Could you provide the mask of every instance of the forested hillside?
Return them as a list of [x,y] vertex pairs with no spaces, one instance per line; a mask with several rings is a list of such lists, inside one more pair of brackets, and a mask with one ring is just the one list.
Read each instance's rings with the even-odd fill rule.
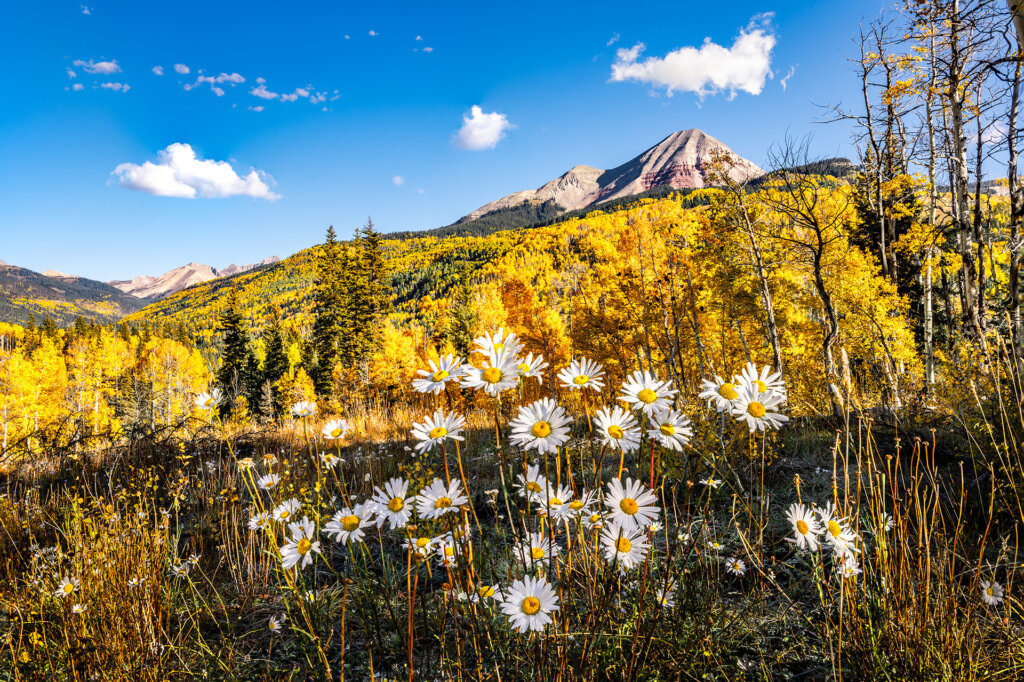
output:
[[59,324],[70,324],[80,315],[103,322],[115,321],[142,307],[144,302],[102,282],[71,276],[47,276],[27,269],[0,263],[0,322],[26,324],[32,316],[41,321],[47,317],[52,318]]

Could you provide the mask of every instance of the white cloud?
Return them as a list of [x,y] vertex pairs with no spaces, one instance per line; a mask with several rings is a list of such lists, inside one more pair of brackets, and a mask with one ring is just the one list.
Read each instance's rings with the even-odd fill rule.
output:
[[373,37],[380,35],[375,31],[370,29],[369,34],[372,38]]
[[244,177],[240,177],[227,161],[199,160],[189,144],[175,143],[158,152],[158,163],[147,161],[140,165],[132,163],[122,163],[113,170],[112,177],[120,186],[158,196],[186,198],[219,198],[242,195],[273,201],[281,197],[272,191],[267,183],[274,179],[261,171],[253,169]]
[[793,76],[798,65],[792,65],[787,73],[784,77],[780,79],[780,84],[783,91],[785,91],[789,80]]
[[164,75],[164,71],[163,67],[158,65],[153,67],[152,70],[153,73],[158,76],[162,76]]
[[250,94],[263,99],[271,100],[279,98],[279,94],[268,90],[262,81],[257,87],[250,90]]
[[106,82],[99,85],[104,89],[108,89],[114,91],[126,92],[130,90],[130,85],[117,82]]
[[249,106],[248,109],[249,110],[256,112],[261,112],[266,108],[262,105],[257,105],[259,106]]
[[431,53],[434,49],[433,47],[428,47],[430,46],[422,48],[422,51],[427,53]]
[[80,83],[77,83],[72,86],[73,91],[80,91],[84,90],[84,85]]
[[395,175],[392,179],[393,184],[400,187],[405,184],[405,178],[399,175]]
[[610,46],[619,41],[620,39],[620,34],[616,32],[616,33],[613,34],[611,38],[607,41],[606,46]]
[[189,91],[198,87],[204,84],[209,84],[212,92],[219,97],[225,95],[225,90],[217,85],[227,83],[233,87],[237,85],[245,82],[245,78],[237,73],[226,74],[222,72],[217,76],[209,76],[199,75],[195,83],[186,83],[183,87],[185,91]]
[[[328,100],[328,93],[317,91],[311,84],[303,87],[297,87],[290,93],[279,93],[268,89],[264,78],[260,77],[256,80],[257,86],[249,91],[251,95],[267,100],[278,100],[284,102],[294,102],[301,98],[308,99],[311,104],[318,104]],[[332,101],[338,97],[331,97]]]
[[623,81],[632,80],[648,84],[656,88],[663,86],[670,97],[676,91],[692,91],[700,96],[726,91],[731,98],[740,90],[754,95],[761,94],[766,78],[772,77],[771,66],[772,51],[777,41],[770,24],[772,13],[755,16],[728,48],[714,43],[708,37],[699,48],[688,46],[673,50],[663,57],[650,57],[640,61],[640,56],[646,46],[639,42],[631,48],[620,48],[612,68],[611,81]]
[[82,14],[87,15],[91,15],[91,8],[88,7],[82,4],[81,8],[82,10]]
[[425,190],[421,188],[417,188],[417,193],[421,195],[425,194]]
[[415,41],[422,41],[423,39],[421,35],[417,35],[415,38]]
[[190,70],[188,66],[183,64],[178,63],[174,65],[174,68],[177,73],[183,75],[189,74]]
[[67,74],[69,79],[73,79],[77,77],[77,74],[73,69],[67,68],[66,71]]
[[345,40],[350,40],[350,35],[347,34],[343,36]]
[[73,65],[81,68],[88,73],[93,74],[101,74],[106,75],[121,72],[121,68],[118,64],[116,60],[104,61],[96,62],[91,59],[87,62],[80,59],[74,61]]
[[463,115],[463,124],[457,133],[453,136],[452,141],[459,148],[470,150],[481,150],[494,148],[500,140],[505,137],[506,131],[514,127],[508,120],[507,116],[498,112],[484,113],[481,107],[477,105],[472,105],[469,115]]

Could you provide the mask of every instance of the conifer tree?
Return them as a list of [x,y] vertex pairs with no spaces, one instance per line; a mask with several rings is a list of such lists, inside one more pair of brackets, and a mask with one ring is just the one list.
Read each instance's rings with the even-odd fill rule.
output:
[[[268,416],[273,412],[280,412],[282,405],[278,382],[287,373],[289,366],[284,333],[281,326],[280,311],[275,305],[272,309],[272,318],[262,376],[261,396],[259,405],[263,413]],[[267,410],[268,402],[271,409]]]
[[347,246],[338,242],[332,225],[327,232],[327,237],[317,257],[313,297],[314,321],[312,335],[312,356],[309,369],[318,393],[325,395],[333,391],[332,370],[341,353],[344,343],[344,324],[347,311]]
[[[252,370],[255,362],[249,343],[248,333],[241,313],[237,288],[232,288],[228,295],[227,306],[219,320],[220,329],[223,333],[223,351],[221,355],[221,363],[216,376],[217,382],[228,394],[237,396],[244,393],[249,397]],[[255,403],[250,399],[250,405]]]

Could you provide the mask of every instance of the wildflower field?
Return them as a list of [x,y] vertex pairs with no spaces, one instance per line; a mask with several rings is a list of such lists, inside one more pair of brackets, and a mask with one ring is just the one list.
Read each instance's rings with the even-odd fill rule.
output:
[[11,679],[406,679],[410,680],[799,679],[1016,679],[1024,670],[1019,590],[1019,405],[994,399],[1021,395],[1012,367],[992,368],[965,383],[973,393],[931,426],[853,410],[844,425],[790,417],[786,381],[770,368],[747,362],[736,375],[710,377],[690,396],[647,370],[614,385],[600,363],[581,358],[557,369],[535,354],[524,355],[517,335],[500,330],[477,338],[469,358],[440,357],[414,379],[420,405],[382,409],[362,404],[347,414],[326,414],[310,401],[296,402],[288,421],[267,431],[221,417],[222,391],[201,392],[185,428],[123,447],[72,458],[57,469],[24,468],[9,480],[2,508],[5,677]]

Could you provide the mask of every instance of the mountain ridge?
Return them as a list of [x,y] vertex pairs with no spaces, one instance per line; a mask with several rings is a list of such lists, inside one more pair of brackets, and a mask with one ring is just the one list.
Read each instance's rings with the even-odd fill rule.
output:
[[254,268],[279,262],[280,258],[274,255],[252,264],[238,265],[233,263],[220,270],[210,266],[193,261],[168,271],[159,276],[141,275],[128,280],[111,280],[106,283],[131,296],[150,302],[165,298],[191,286],[222,277],[227,277],[254,269]]
[[729,175],[740,181],[749,180],[764,174],[763,170],[751,162],[737,155],[724,143],[696,128],[672,133],[640,154],[617,167],[606,170],[583,164],[575,165],[565,173],[534,190],[522,190],[483,205],[460,219],[455,224],[471,221],[491,212],[527,203],[542,203],[551,200],[567,212],[594,206],[604,202],[642,193],[659,186],[667,186],[679,189],[695,189],[708,186],[705,165],[712,153],[718,151],[732,155],[737,160]]

